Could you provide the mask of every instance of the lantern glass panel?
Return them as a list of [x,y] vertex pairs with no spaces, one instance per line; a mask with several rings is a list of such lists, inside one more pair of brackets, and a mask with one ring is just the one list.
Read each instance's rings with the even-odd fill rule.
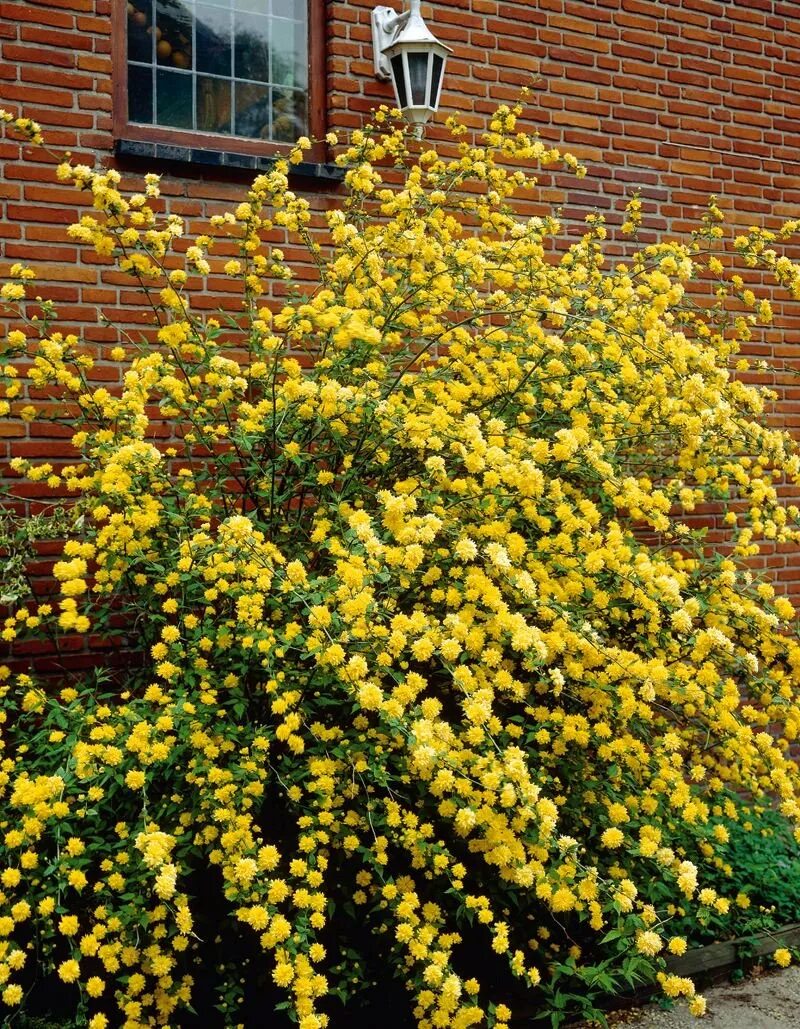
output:
[[403,58],[402,53],[394,56],[391,60],[392,70],[399,107],[402,109],[408,107],[408,99]]
[[442,57],[437,54],[433,54],[433,59],[431,79],[430,107],[436,107],[438,104],[439,92],[443,70],[444,62]]
[[411,101],[413,106],[430,106],[428,100],[428,70],[430,54],[425,51],[411,52],[407,54],[411,92]]

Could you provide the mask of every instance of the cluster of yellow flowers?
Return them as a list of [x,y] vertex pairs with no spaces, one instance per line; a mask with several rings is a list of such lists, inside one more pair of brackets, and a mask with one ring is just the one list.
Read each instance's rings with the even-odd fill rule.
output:
[[[617,955],[628,976],[651,977],[702,1015],[692,982],[664,972],[663,956],[686,949],[669,927],[674,904],[727,914],[731,901],[703,884],[703,868],[725,869],[727,834],[740,795],[777,799],[784,814],[800,824],[800,776],[789,749],[800,733],[800,645],[788,628],[793,606],[746,568],[761,539],[798,542],[797,508],[781,503],[780,485],[800,479],[800,458],[788,437],[765,424],[770,394],[736,377],[738,349],[772,313],[717,254],[722,232],[715,204],[692,240],[643,246],[615,264],[604,257],[599,216],[567,250],[553,247],[557,217],[517,217],[513,196],[535,188],[538,166],[580,164],[517,129],[518,109],[500,108],[479,146],[454,121],[452,152],[410,151],[386,111],[343,152],[349,196],[329,214],[327,238],[314,237],[308,204],[288,189],[288,161],[259,177],[235,212],[217,216],[182,256],[172,245],[185,229],[177,216],[157,216],[158,177],[147,176],[144,194],[124,196],[116,173],[63,163],[57,174],[91,196],[94,209],[70,233],[137,279],[152,300],[158,342],[127,342],[111,354],[122,370],[118,390],[91,382],[94,357],[81,339],[27,316],[25,267],[0,295],[15,319],[0,368],[2,414],[68,420],[78,456],[70,466],[18,459],[16,471],[74,496],[75,530],[53,572],[59,588],[52,602],[20,604],[2,627],[11,645],[53,634],[136,635],[137,655],[120,674],[42,688],[29,675],[2,668],[3,748],[0,776],[0,980],[6,1005],[16,1006],[35,977],[54,973],[73,988],[90,1027],[170,1025],[212,974],[206,947],[223,928],[234,952],[251,933],[259,962],[305,1029],[331,1024],[326,997],[368,977],[372,949],[407,984],[419,1029],[506,1028],[520,996],[546,1007],[557,978],[589,991],[591,954]],[[288,303],[268,301],[272,281],[292,276],[282,250],[264,241],[277,228],[306,242],[320,280]],[[217,269],[242,283],[235,330],[192,310],[190,286]],[[736,244],[736,253],[792,287],[800,273],[754,230]],[[687,516],[710,501],[727,510],[728,550],[710,550]],[[220,985],[224,1024],[237,1025],[251,985],[236,968]],[[718,278],[716,301],[705,310],[686,300],[687,285],[705,268]],[[64,402],[30,414],[27,386]],[[212,256],[217,236],[237,240],[238,258]],[[169,419],[174,439],[156,446],[153,422]],[[638,227],[642,205],[633,198],[625,231]],[[669,901],[650,901],[653,881]]]

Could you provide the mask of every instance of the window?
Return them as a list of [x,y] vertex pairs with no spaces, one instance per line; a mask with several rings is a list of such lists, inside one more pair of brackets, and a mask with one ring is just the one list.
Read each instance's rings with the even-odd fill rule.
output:
[[119,5],[114,44],[126,59],[115,62],[119,71],[115,85],[115,120],[118,137],[260,154],[283,150],[301,135],[323,136],[324,50],[322,35],[324,0],[133,0]]

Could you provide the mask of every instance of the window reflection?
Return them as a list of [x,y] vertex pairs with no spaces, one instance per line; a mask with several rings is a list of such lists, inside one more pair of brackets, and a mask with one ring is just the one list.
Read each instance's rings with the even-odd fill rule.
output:
[[229,9],[197,4],[196,10],[196,27],[195,46],[197,71],[228,77],[232,75],[232,50],[231,43],[232,21],[232,13]]
[[236,16],[235,43],[235,74],[237,79],[265,82],[270,82],[270,18],[237,12]]
[[153,31],[156,39],[155,50],[157,62],[160,66],[186,70],[191,69],[193,50],[192,44],[193,30],[193,21],[191,7],[171,0],[159,0],[156,4],[156,22]]

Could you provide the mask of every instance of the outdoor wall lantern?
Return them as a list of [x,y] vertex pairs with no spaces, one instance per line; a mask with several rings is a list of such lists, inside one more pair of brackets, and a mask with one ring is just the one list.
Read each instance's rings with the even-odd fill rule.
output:
[[398,106],[407,120],[413,125],[417,136],[421,137],[424,125],[438,109],[447,54],[452,52],[430,32],[420,13],[420,0],[410,0],[409,10],[399,15],[391,8],[380,6],[372,11],[372,22],[375,74],[379,79],[392,81]]

